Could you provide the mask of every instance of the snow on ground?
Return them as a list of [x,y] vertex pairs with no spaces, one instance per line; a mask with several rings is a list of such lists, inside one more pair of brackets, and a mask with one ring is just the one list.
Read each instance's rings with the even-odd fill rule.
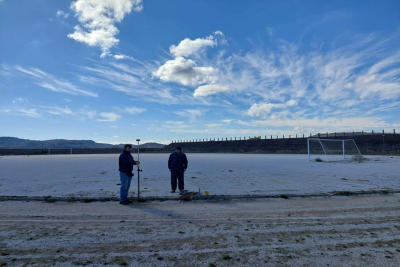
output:
[[[343,191],[400,190],[400,157],[382,156],[364,156],[369,160],[361,162],[355,161],[308,162],[308,155],[244,154],[192,154],[188,153],[189,167],[185,175],[185,189],[204,192],[209,191],[210,195],[266,195],[289,194],[303,195],[312,194],[323,194],[335,191]],[[118,154],[108,154],[104,155],[49,155],[27,156],[0,156],[0,196],[41,196],[64,197],[72,196],[79,197],[117,197],[119,193]],[[168,154],[140,154],[141,167],[140,180],[141,197],[155,196],[159,197],[172,196],[170,192],[170,176],[167,166]],[[135,175],[131,187],[131,195],[137,192],[137,172],[135,166],[134,171]],[[133,154],[136,161],[138,155]]]

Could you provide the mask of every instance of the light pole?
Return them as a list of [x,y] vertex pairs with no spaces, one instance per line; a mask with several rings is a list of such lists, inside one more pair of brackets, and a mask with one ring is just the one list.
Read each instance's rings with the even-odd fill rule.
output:
[[382,135],[383,141],[383,152],[385,152],[385,144],[384,139],[385,135],[384,134]]

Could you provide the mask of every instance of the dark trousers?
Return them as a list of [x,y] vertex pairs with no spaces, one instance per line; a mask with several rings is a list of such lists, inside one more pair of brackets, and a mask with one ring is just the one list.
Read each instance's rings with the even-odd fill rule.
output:
[[184,173],[182,172],[177,171],[175,172],[171,172],[171,188],[172,190],[176,190],[177,186],[177,180],[178,182],[178,187],[180,191],[183,190],[184,190]]

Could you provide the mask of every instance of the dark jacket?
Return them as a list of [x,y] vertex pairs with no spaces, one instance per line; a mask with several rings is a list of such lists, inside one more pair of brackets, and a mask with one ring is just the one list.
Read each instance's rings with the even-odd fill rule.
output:
[[131,178],[133,175],[133,165],[136,165],[136,163],[133,158],[130,152],[123,150],[119,158],[119,171],[128,174]]
[[178,153],[174,152],[175,153],[170,154],[168,162],[168,168],[171,169],[171,172],[182,172],[187,169],[188,165],[188,161],[186,155],[183,153],[182,152]]

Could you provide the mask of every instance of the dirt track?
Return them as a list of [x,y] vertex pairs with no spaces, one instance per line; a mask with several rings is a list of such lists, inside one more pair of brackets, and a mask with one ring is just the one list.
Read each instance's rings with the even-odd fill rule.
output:
[[123,206],[116,202],[74,203],[56,203],[8,201],[0,202],[0,242],[1,252],[0,265],[9,266],[162,266],[400,266],[400,195],[395,195],[307,199],[276,199],[205,202],[190,202],[180,203],[176,201],[152,202]]

